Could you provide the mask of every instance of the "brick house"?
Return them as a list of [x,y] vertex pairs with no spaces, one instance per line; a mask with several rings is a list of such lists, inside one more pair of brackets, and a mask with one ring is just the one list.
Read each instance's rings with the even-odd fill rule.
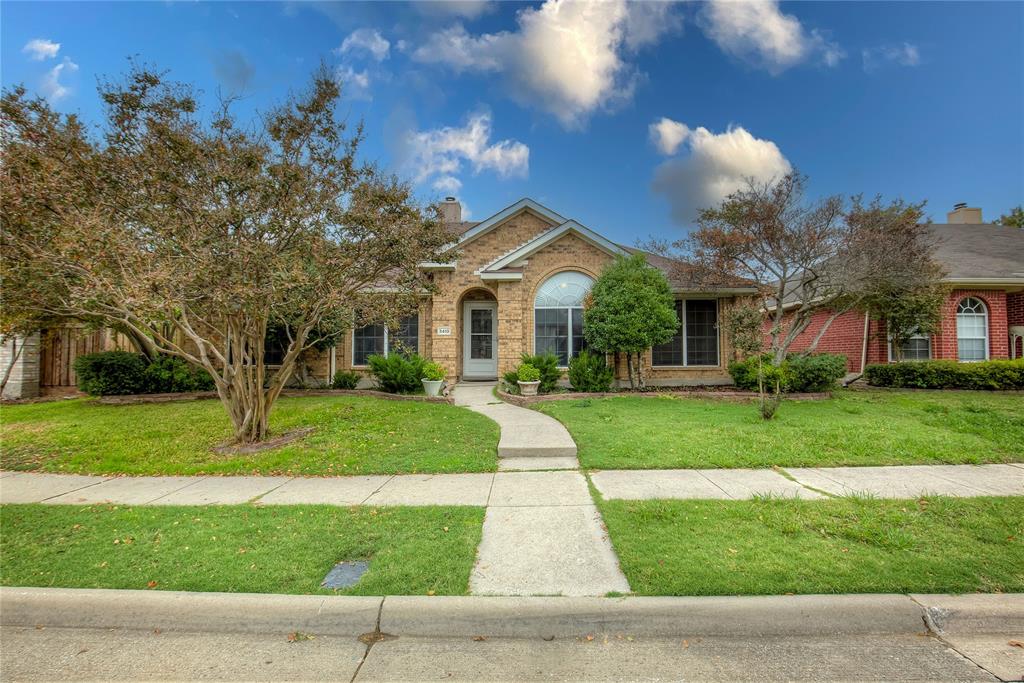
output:
[[[351,331],[341,344],[321,355],[315,375],[329,377],[335,369],[366,370],[366,358],[373,353],[388,353],[396,341],[443,365],[450,381],[494,379],[519,365],[521,353],[555,353],[563,366],[585,345],[582,333],[582,302],[596,276],[616,257],[638,251],[612,242],[593,230],[526,197],[480,222],[462,222],[460,202],[449,196],[441,206],[459,256],[453,264],[423,263],[438,291],[422,299],[418,313],[403,320],[399,330],[386,330],[381,324]],[[680,279],[666,259],[644,252],[650,264],[666,273],[675,294],[680,327],[674,340],[648,351],[644,362],[649,385],[731,384],[726,368],[733,355],[726,339],[719,333],[718,316],[739,297],[756,291],[746,287],[702,289]],[[617,381],[626,382],[624,361],[616,370]]]
[[[947,270],[945,280],[952,288],[944,305],[940,331],[936,334],[914,336],[902,350],[904,360],[950,359],[964,362],[1024,357],[1024,229],[983,223],[980,209],[958,205],[947,216],[947,224],[930,224],[930,232],[935,241],[935,257]],[[872,320],[865,312],[851,311],[837,317],[818,344],[816,351],[847,355],[849,373],[861,373],[867,364],[892,362],[894,354],[886,337],[885,321]],[[817,312],[810,325],[797,339],[792,348],[795,352],[807,349],[831,315],[829,310]]]
[[[449,196],[441,207],[459,257],[452,263],[421,263],[438,290],[422,297],[417,313],[404,318],[395,330],[375,324],[348,331],[335,347],[305,352],[296,373],[304,385],[325,386],[337,370],[353,370],[367,375],[367,357],[403,349],[436,361],[445,367],[449,381],[494,379],[519,365],[521,353],[555,353],[563,366],[583,347],[582,302],[596,276],[616,257],[638,251],[614,243],[593,230],[526,197],[480,222],[462,222],[460,202]],[[645,376],[651,386],[731,384],[726,368],[733,355],[727,339],[719,332],[718,318],[738,297],[756,292],[750,287],[704,289],[682,279],[667,259],[644,252],[649,263],[667,274],[675,294],[679,331],[671,341],[648,351],[644,360]],[[9,397],[73,390],[74,378],[70,365],[79,353],[131,346],[115,335],[92,332],[85,342],[64,328],[45,331],[41,340],[31,339],[7,388]],[[616,380],[628,384],[625,362],[616,368]],[[267,363],[273,366],[275,349],[268,349]]]

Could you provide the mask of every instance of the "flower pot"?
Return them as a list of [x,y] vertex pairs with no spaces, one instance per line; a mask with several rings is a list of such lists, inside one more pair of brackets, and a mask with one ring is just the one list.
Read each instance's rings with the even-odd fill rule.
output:
[[439,396],[445,380],[431,380],[423,378],[421,380],[423,384],[425,392],[428,397],[435,397]]
[[537,396],[540,380],[528,382],[518,381],[518,385],[523,396]]

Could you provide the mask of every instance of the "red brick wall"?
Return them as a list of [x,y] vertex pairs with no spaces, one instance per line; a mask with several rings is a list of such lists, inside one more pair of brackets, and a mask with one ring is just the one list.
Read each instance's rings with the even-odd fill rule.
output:
[[[943,319],[938,333],[932,335],[932,359],[957,359],[956,328],[956,307],[962,299],[972,296],[980,299],[987,305],[989,317],[989,357],[993,359],[1008,358],[1008,325],[1013,324],[1024,325],[1024,293],[1010,294],[1000,290],[978,290],[958,289],[952,291],[943,307]],[[862,371],[861,364],[864,326],[864,313],[853,311],[842,314],[833,322],[816,348],[816,352],[839,353],[847,356],[847,367],[852,372]],[[888,345],[884,335],[885,322],[871,320],[869,324],[867,364],[888,362]],[[806,350],[831,315],[830,310],[815,313],[808,328],[799,335],[791,347],[793,351]],[[768,345],[767,332],[770,324],[767,320],[764,325],[766,349]],[[1018,358],[1022,355],[1021,343],[1018,343]]]
[[967,297],[975,297],[981,299],[987,306],[989,318],[989,358],[994,359],[1008,359],[1007,295],[1005,291],[995,290],[980,290],[958,289],[952,291],[943,307],[943,318],[939,332],[932,336],[932,357],[936,359],[949,359],[956,360],[958,356],[956,338],[956,308],[960,301]]
[[[1024,326],[1024,292],[1007,294],[1006,299],[1007,323],[1008,327],[1018,325]],[[1013,357],[1020,358],[1024,357],[1024,340],[1018,340],[1016,343],[1016,353]]]
[[[816,348],[816,352],[844,354],[847,358],[847,367],[850,372],[862,371],[861,362],[863,352],[864,316],[863,312],[851,311],[843,314],[834,320]],[[813,315],[810,325],[796,339],[791,347],[791,351],[802,351],[807,349],[831,315],[832,311],[819,311]],[[868,363],[886,362],[887,358],[887,350],[884,342],[878,338],[879,325],[877,321],[869,321]],[[771,323],[765,322],[765,343],[767,349],[768,343],[767,332]],[[788,313],[784,325],[788,325],[789,317]]]

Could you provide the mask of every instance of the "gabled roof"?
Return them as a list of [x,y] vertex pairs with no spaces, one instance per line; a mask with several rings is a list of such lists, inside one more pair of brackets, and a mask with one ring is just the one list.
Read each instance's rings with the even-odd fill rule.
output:
[[488,232],[507,219],[524,210],[529,210],[556,225],[564,223],[567,219],[548,208],[528,198],[523,198],[481,222],[476,224],[462,232],[458,239],[457,244],[461,245]]
[[611,255],[628,255],[627,251],[574,220],[567,220],[556,226],[543,232],[518,247],[481,268],[480,273],[493,273],[509,267],[514,266],[534,253],[564,236],[571,233],[576,235],[587,242]]

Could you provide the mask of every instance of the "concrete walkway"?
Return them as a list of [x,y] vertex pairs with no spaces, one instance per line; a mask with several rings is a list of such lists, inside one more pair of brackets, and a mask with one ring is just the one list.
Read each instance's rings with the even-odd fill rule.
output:
[[539,595],[598,596],[630,590],[583,475],[579,473],[575,442],[561,423],[541,413],[502,402],[493,396],[494,384],[458,384],[454,391],[455,403],[487,416],[499,424],[501,433],[498,449],[499,470],[557,470],[553,471],[497,472],[487,503],[481,543],[470,579],[470,592],[476,595]]
[[499,469],[531,470],[536,469],[578,469],[577,446],[561,422],[539,412],[505,403],[496,398],[493,393],[495,385],[491,383],[463,383],[456,386],[453,394],[456,405],[464,406],[493,420],[500,426],[501,432],[498,448]]

